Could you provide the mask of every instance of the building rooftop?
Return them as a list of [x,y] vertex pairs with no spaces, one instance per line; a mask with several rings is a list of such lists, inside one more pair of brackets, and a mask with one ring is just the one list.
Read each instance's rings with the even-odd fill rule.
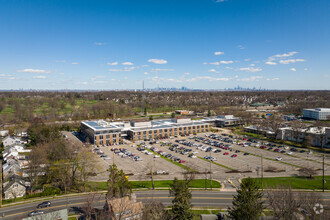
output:
[[94,130],[98,130],[111,129],[116,129],[121,128],[115,123],[110,123],[103,120],[100,120],[96,121],[87,121],[81,122],[84,124]]
[[330,112],[330,108],[316,108],[314,109],[302,109],[305,110],[317,111],[324,112]]

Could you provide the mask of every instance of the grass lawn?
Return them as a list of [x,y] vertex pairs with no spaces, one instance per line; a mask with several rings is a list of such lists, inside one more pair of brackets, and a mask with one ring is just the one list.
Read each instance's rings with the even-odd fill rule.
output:
[[[152,184],[151,181],[131,181],[133,190],[134,189],[145,188],[152,188]],[[107,190],[107,182],[91,182],[87,185],[93,189],[98,190]],[[195,179],[188,185],[192,188],[199,188],[204,189],[205,187],[205,179]],[[173,180],[155,180],[154,183],[155,187],[168,187],[172,184]],[[220,183],[216,181],[212,181],[212,188],[220,188],[221,184]],[[209,190],[211,181],[210,180],[206,180],[206,186]]]
[[[281,177],[267,178],[263,178],[264,184],[264,188],[274,188],[278,185],[285,186],[287,186],[291,185],[292,189],[311,189],[313,190],[318,189],[322,189],[322,176],[317,176],[313,178],[315,179],[310,179],[302,177]],[[330,190],[330,176],[325,176],[326,184],[325,183],[325,188],[326,190]],[[261,179],[259,178],[255,178],[259,186],[260,188],[261,186]]]

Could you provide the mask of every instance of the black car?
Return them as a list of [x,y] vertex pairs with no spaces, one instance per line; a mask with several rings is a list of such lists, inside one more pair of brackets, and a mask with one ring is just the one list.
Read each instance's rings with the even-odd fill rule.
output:
[[37,205],[37,208],[41,208],[50,207],[51,203],[50,201],[47,201],[43,202]]
[[249,155],[249,153],[244,153],[244,155]]

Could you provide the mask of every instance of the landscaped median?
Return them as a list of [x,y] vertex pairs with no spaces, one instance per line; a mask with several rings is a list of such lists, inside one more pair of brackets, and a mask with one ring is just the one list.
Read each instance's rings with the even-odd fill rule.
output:
[[[263,178],[263,184],[264,188],[267,188],[272,189],[278,187],[287,187],[291,186],[293,190],[294,189],[299,189],[304,190],[302,189],[315,190],[321,190],[322,188],[322,176],[315,176],[314,178],[310,179],[311,178],[301,177],[281,177]],[[330,176],[325,176],[326,183],[325,184],[325,190],[330,190]],[[257,183],[261,189],[261,178],[254,178]]]
[[146,150],[154,154],[159,156],[164,159],[182,168],[188,171],[189,172],[196,172],[195,170],[189,167],[177,162],[165,157],[161,155],[156,152],[152,151],[149,149],[145,148]]
[[[235,169],[226,166],[213,161],[210,162],[214,164],[222,167],[229,170],[233,170]],[[204,160],[208,162],[209,162],[211,161],[202,157],[197,156],[197,158]]]
[[[200,189],[211,188],[211,180],[207,179],[195,179],[190,182],[189,187],[192,188]],[[152,182],[150,181],[130,181],[132,184],[132,189],[151,189],[152,187]],[[93,189],[97,191],[101,191],[106,190],[108,189],[107,184],[107,182],[91,182],[87,185]],[[161,188],[165,189],[170,188],[170,187],[173,182],[173,180],[155,180],[154,183],[155,188]],[[216,188],[220,189],[221,187],[221,183],[217,182],[219,181],[212,180],[212,188]]]

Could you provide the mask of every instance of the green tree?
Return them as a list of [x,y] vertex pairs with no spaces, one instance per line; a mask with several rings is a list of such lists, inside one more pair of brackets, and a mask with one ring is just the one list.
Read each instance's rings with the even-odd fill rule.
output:
[[108,170],[109,174],[108,186],[107,199],[120,198],[124,197],[125,196],[131,196],[132,192],[132,185],[128,180],[128,179],[123,171],[124,170],[118,170],[116,164],[110,165],[110,166]]
[[211,110],[208,110],[207,117],[210,117],[211,115]]
[[171,118],[175,118],[176,116],[177,115],[173,112],[171,115]]
[[253,220],[258,219],[261,214],[263,210],[263,203],[261,200],[263,195],[262,193],[258,191],[258,187],[255,181],[249,177],[249,178],[243,180],[240,186],[241,188],[242,189],[238,190],[238,194],[233,196],[233,207],[228,210],[229,216],[230,218],[239,220],[242,219]]
[[151,116],[153,115],[149,116],[149,120],[152,121],[153,120],[153,116]]
[[170,196],[174,196],[173,200],[172,201],[171,217],[174,219],[186,220],[191,219],[193,218],[193,214],[190,210],[192,206],[190,201],[192,197],[191,191],[190,191],[188,186],[190,181],[186,179],[182,181],[180,181],[176,178],[175,178],[172,185],[171,184],[170,192]]

